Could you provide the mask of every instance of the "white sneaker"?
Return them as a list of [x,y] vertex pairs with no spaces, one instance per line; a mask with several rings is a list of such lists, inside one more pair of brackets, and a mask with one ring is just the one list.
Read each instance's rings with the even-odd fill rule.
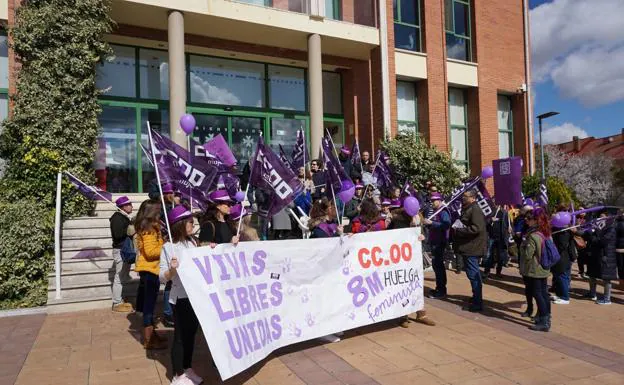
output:
[[555,304],[562,305],[567,305],[571,302],[569,300],[565,300],[558,298],[552,302]]
[[203,383],[204,380],[200,376],[196,374],[192,368],[190,368],[185,371],[184,375],[190,379],[195,385],[199,385],[199,384]]
[[340,337],[336,336],[337,335],[329,334],[331,335],[324,336],[319,338],[320,340],[331,343],[335,343],[341,341]]
[[554,302],[560,299],[559,298],[559,297],[555,295],[550,294],[552,295],[550,295],[550,300]]
[[183,374],[179,376],[175,376],[172,380],[171,385],[195,385],[193,381],[185,374]]

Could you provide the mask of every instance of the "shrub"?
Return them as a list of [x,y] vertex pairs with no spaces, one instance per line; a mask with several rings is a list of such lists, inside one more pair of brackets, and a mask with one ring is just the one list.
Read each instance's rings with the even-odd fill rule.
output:
[[[549,204],[549,209],[552,213],[558,204],[563,204],[567,206],[572,202],[575,202],[575,207],[579,207],[580,203],[576,197],[572,189],[567,186],[563,181],[555,177],[547,177],[546,186],[548,190]],[[523,177],[522,185],[522,189],[526,197],[537,197],[539,193],[539,189],[541,177],[537,175],[532,176]]]
[[21,200],[14,203],[0,203],[0,309],[37,306],[44,305],[47,300],[48,275],[54,252],[53,248],[54,236],[54,214],[43,203],[32,200]]
[[442,193],[449,193],[461,183],[461,180],[467,176],[452,160],[447,153],[434,148],[430,147],[418,137],[411,135],[400,134],[392,140],[382,142],[382,149],[386,151],[390,157],[392,166],[397,175],[398,182],[403,183],[407,180],[417,187],[424,186],[427,181],[432,181]]

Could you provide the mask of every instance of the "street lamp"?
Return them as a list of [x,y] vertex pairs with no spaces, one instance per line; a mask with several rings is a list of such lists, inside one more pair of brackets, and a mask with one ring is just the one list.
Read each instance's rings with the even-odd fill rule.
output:
[[543,181],[545,178],[544,149],[542,137],[542,120],[559,114],[559,112],[552,111],[537,116],[539,123],[540,146],[541,164],[541,177]]

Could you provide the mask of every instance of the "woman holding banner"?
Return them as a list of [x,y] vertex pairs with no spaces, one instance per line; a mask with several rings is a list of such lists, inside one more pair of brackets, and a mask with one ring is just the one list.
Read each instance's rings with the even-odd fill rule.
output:
[[230,210],[234,203],[230,197],[226,190],[216,190],[209,195],[209,199],[213,202],[213,206],[208,209],[200,226],[199,240],[202,245],[226,243],[238,244],[238,237],[236,234],[236,229],[231,226],[225,218],[230,215]]
[[160,257],[160,279],[166,281],[172,281],[172,287],[169,302],[174,308],[174,336],[171,357],[174,376],[171,385],[184,385],[199,384],[204,381],[192,370],[192,359],[196,334],[199,322],[192,307],[180,278],[176,272],[179,265],[178,255],[184,250],[197,247],[198,242],[193,236],[193,219],[192,212],[182,205],[178,205],[169,212],[168,217],[171,228],[172,241],[164,244]]
[[376,204],[371,199],[366,199],[362,202],[360,215],[353,220],[352,227],[352,233],[361,233],[373,231],[381,231],[386,229],[386,221],[382,218],[381,218],[379,210]]
[[316,200],[313,205],[310,214],[310,219],[308,225],[311,232],[310,238],[325,238],[339,236],[343,234],[343,226],[337,224],[336,221],[337,216],[336,213],[336,208],[333,201],[332,201],[323,196],[323,198]]
[[140,275],[140,283],[137,295],[137,304],[142,304],[141,308],[143,313],[143,343],[145,349],[163,349],[167,347],[166,341],[159,336],[154,329],[154,310],[160,287],[159,272],[161,250],[164,242],[162,237],[160,216],[161,212],[161,204],[159,200],[151,199],[143,202],[136,219],[137,245],[137,253],[135,269]]

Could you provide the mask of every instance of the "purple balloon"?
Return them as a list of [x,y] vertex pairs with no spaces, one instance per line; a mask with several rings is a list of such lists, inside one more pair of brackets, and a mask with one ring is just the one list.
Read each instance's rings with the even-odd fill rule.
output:
[[571,221],[571,217],[570,213],[566,212],[559,212],[554,215],[553,216],[551,220],[551,225],[554,227],[559,228],[563,228],[569,225]]
[[180,125],[183,130],[186,134],[186,135],[190,135],[194,130],[196,126],[196,121],[192,114],[184,114],[180,119]]
[[491,166],[486,166],[482,171],[482,175],[481,175],[483,179],[488,179],[492,177],[493,177],[494,173],[493,167]]
[[417,215],[420,210],[420,204],[418,200],[414,197],[409,196],[411,197],[408,197],[404,200],[403,205],[405,211],[409,216],[413,216]]
[[245,200],[245,192],[243,191],[239,191],[235,194],[234,198],[237,202],[241,202]]

